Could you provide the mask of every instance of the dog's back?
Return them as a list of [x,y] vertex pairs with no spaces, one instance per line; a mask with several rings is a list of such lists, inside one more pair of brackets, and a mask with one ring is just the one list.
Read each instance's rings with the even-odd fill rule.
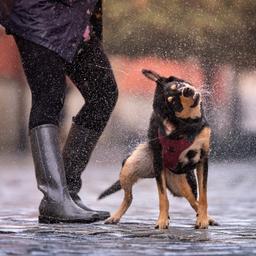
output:
[[[143,143],[138,145],[131,155],[123,162],[122,171],[122,175],[119,175],[121,176],[125,184],[127,182],[131,182],[135,183],[139,179],[150,178],[154,178],[155,176],[153,165],[153,157],[152,150],[149,144],[150,143]],[[98,199],[101,199],[118,191],[121,190],[120,180],[116,181],[116,182],[103,192],[100,195]],[[124,171],[123,167],[125,167]]]

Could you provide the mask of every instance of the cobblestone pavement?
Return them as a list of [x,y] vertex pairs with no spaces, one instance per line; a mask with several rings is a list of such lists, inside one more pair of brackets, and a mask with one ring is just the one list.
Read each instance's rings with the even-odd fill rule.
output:
[[[185,199],[178,199],[170,196],[171,222],[169,230],[165,231],[154,230],[154,225],[158,212],[157,190],[154,180],[144,180],[135,186],[134,193],[134,202],[119,225],[105,225],[101,222],[85,225],[78,224],[66,225],[38,225],[37,220],[37,205],[42,195],[36,190],[35,180],[31,163],[26,160],[15,160],[0,166],[1,177],[0,182],[0,255],[119,255],[226,255],[256,255],[256,209],[255,204],[256,200],[256,185],[255,162],[210,164],[209,191],[209,212],[221,225],[217,227],[211,227],[207,230],[195,230],[193,226],[195,222],[195,215]],[[96,201],[97,195],[115,180],[119,173],[118,168],[94,165],[89,167],[84,177],[85,182],[81,196],[91,206],[112,211],[118,207],[122,196],[121,191],[101,201]]]

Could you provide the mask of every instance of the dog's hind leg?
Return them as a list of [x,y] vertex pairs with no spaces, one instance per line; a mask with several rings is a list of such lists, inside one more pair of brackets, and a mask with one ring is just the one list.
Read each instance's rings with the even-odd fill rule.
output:
[[197,192],[197,182],[194,173],[190,176],[188,177],[187,175],[183,174],[179,175],[168,172],[167,177],[167,184],[168,188],[174,196],[183,197],[185,197],[197,214],[198,207],[197,196],[196,190]]
[[145,178],[153,178],[154,176],[152,158],[152,153],[148,145],[149,144],[140,144],[131,155],[124,163],[120,173],[120,182],[121,186],[124,191],[124,198],[120,206],[116,212],[112,214],[105,222],[107,224],[113,224],[118,223],[129,207],[131,205],[133,196],[132,195],[132,188],[135,183],[140,179]]
[[132,200],[132,189],[130,188],[126,188],[128,189],[124,189],[124,198],[122,202],[120,207],[119,208],[115,213],[111,214],[111,215],[105,222],[105,224],[117,224],[120,220],[121,218],[125,213],[131,204]]
[[187,173],[184,178],[184,182],[182,184],[183,197],[185,197],[197,214],[198,209],[197,192],[197,180],[193,169],[192,171]]
[[131,167],[130,165],[126,163],[123,167],[120,174],[120,180],[121,186],[124,191],[124,197],[122,202],[120,206],[117,211],[112,214],[111,215],[105,222],[105,224],[115,224],[119,222],[121,218],[125,213],[131,204],[132,202],[133,197],[132,194],[132,188],[134,184],[137,180],[138,178],[135,176],[131,175],[132,173],[130,169]]
[[163,170],[160,177],[156,177],[157,184],[159,196],[159,209],[160,207],[159,217],[157,222],[155,228],[164,229],[168,229],[169,223],[169,203],[167,194],[166,175],[165,170]]

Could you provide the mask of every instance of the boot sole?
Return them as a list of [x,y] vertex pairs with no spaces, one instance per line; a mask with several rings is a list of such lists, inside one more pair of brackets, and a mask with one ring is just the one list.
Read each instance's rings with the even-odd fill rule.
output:
[[110,217],[110,214],[106,215],[99,216],[99,218],[101,221],[105,220]]
[[75,200],[71,195],[71,197],[76,204],[78,206],[86,211],[92,212],[96,213],[99,217],[98,217],[101,221],[105,220],[110,217],[110,213],[106,211],[100,211],[91,209],[84,205],[82,201],[80,200]]
[[83,219],[61,219],[53,217],[45,216],[39,216],[38,218],[38,222],[44,224],[53,224],[70,223],[84,223],[86,224],[95,222],[99,221],[99,218]]
[[93,210],[89,208],[85,207],[80,206],[82,205],[77,204],[79,207],[87,211],[92,212],[98,215],[98,219],[102,221],[105,220],[110,217],[110,213],[108,212]]

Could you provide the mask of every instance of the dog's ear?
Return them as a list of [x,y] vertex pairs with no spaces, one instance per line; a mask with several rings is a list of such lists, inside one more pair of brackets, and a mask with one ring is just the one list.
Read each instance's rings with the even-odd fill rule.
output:
[[150,70],[143,69],[142,72],[147,78],[156,82],[162,77],[155,72]]

